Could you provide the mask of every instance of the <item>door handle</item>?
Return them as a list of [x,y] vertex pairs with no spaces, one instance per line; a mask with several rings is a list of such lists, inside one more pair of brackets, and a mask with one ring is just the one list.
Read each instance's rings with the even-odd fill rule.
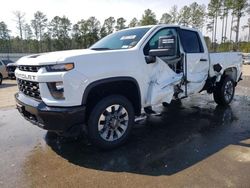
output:
[[206,59],[202,59],[204,58],[200,59],[200,61],[205,62],[208,60]]

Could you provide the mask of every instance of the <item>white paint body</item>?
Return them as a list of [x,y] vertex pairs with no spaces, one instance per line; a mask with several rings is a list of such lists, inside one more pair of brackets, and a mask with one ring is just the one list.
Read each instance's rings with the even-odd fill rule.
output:
[[[204,49],[204,53],[190,54],[186,54],[185,59],[187,63],[183,73],[177,74],[165,63],[158,58],[156,62],[151,64],[146,63],[143,49],[145,45],[156,32],[165,27],[171,27],[167,25],[153,26],[138,43],[135,47],[128,49],[97,51],[88,49],[84,50],[75,50],[56,52],[41,54],[37,57],[27,56],[22,58],[17,61],[17,65],[39,65],[39,66],[74,62],[75,68],[67,72],[47,72],[45,68],[42,68],[36,73],[20,71],[18,68],[15,72],[18,79],[20,74],[32,75],[36,77],[34,81],[39,82],[41,97],[44,102],[49,106],[55,106],[64,107],[81,105],[83,95],[86,87],[90,84],[96,81],[108,78],[121,77],[130,77],[135,79],[139,86],[141,97],[141,104],[142,108],[149,106],[156,106],[164,102],[170,103],[174,94],[173,89],[174,85],[179,84],[185,74],[188,80],[187,91],[187,96],[199,92],[204,86],[206,81],[209,76],[218,76],[219,81],[220,74],[215,72],[212,66],[218,63],[222,64],[223,68],[221,72],[230,67],[235,67],[237,71],[237,82],[240,76],[242,60],[238,53],[221,53],[209,55],[202,33],[198,32]],[[58,82],[62,81],[64,85],[64,95],[65,99],[61,100],[57,100],[52,97],[46,83],[49,82]],[[207,59],[207,62],[201,62],[200,59]],[[179,96],[185,98],[185,92]],[[184,84],[181,89],[185,90]],[[193,29],[185,28],[190,30],[197,31]]]

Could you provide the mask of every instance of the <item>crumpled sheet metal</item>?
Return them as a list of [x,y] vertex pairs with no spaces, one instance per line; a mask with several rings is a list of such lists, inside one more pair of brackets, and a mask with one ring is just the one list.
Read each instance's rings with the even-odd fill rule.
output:
[[153,107],[156,106],[161,105],[163,102],[170,103],[173,97],[174,93],[174,86],[180,83],[183,77],[183,73],[178,74],[173,71],[167,64],[159,58],[156,58],[156,63],[154,63],[154,65],[152,69],[151,80],[149,84],[148,91],[147,99],[149,104]]

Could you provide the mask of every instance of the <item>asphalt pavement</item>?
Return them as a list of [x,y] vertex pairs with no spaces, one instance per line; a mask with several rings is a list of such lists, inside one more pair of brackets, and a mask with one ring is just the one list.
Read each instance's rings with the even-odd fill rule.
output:
[[112,151],[101,151],[91,145],[86,136],[82,135],[79,139],[64,139],[56,136],[31,124],[22,118],[14,107],[0,108],[0,187],[110,187],[218,187],[250,187],[250,77],[245,77],[237,88],[235,99],[229,107],[218,107],[213,101],[212,96],[204,93],[190,97],[180,102],[175,102],[167,107],[161,116],[152,116],[143,122],[135,125],[130,138],[126,144]]

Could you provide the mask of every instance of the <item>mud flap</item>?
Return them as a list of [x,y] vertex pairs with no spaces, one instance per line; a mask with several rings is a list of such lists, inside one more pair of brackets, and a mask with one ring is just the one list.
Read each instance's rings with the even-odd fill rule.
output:
[[183,77],[183,73],[178,74],[173,71],[164,61],[157,57],[156,62],[152,68],[153,69],[152,73],[150,77],[150,81],[148,89],[147,99],[147,103],[151,106],[153,110],[163,103],[163,102],[170,103],[173,97],[174,93],[174,86],[180,83]]

